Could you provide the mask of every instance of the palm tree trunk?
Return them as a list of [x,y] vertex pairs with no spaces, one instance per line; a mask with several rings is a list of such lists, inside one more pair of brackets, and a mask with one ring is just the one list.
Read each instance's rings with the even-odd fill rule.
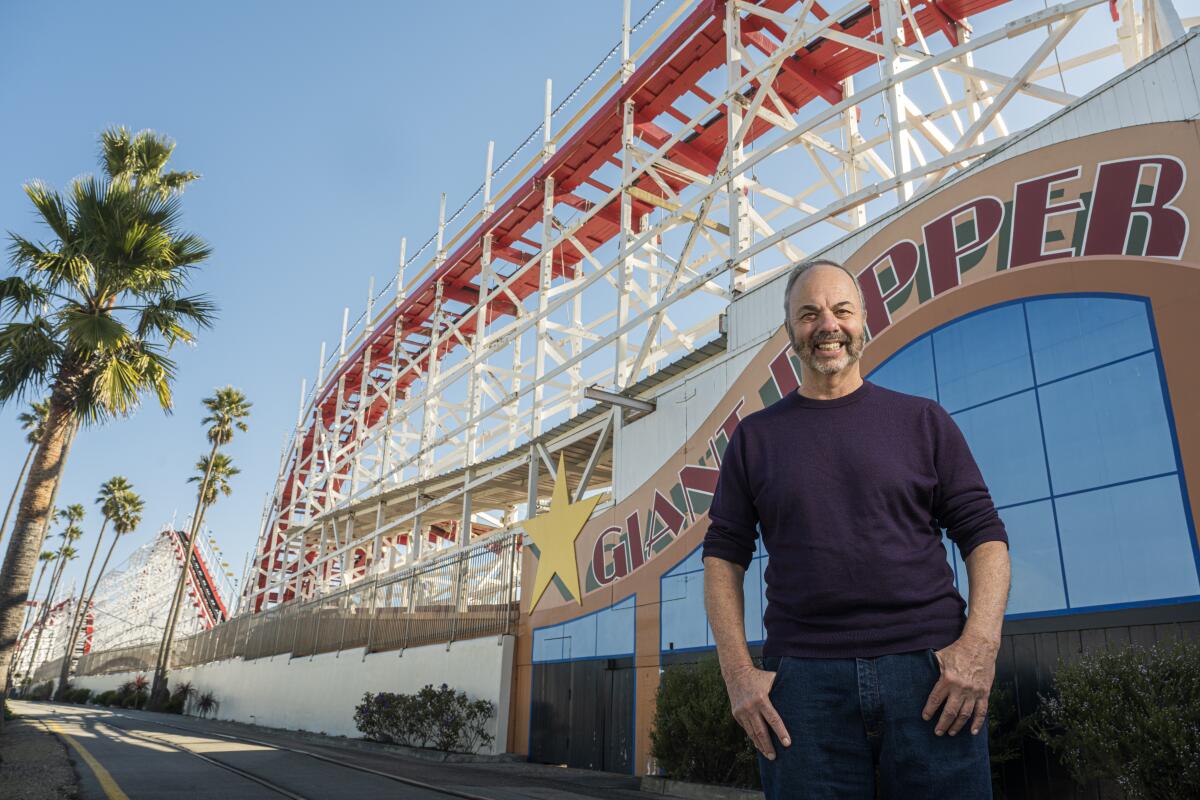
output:
[[[105,573],[107,567],[120,537],[120,532],[118,531],[111,543],[104,560],[97,575],[96,579],[87,595],[86,602],[83,608],[91,608],[95,593]],[[84,592],[87,588],[85,582]],[[79,627],[82,629],[82,622]]]
[[13,492],[7,505],[3,520],[0,524],[0,540],[2,540],[4,532],[7,528],[8,521],[28,468],[38,445],[32,444],[28,452],[26,458],[16,481]]
[[[27,607],[18,642],[24,637],[31,623],[31,618],[35,618],[41,610],[36,601],[42,580],[50,561],[43,561],[32,593],[33,603],[32,607]],[[16,664],[19,659],[22,648],[18,644],[13,659],[5,676],[4,691],[0,695],[6,697],[11,683],[11,678]]]
[[58,683],[55,692],[55,700],[62,700],[69,677],[73,651],[81,623],[86,616],[85,608],[82,604],[83,595],[86,593],[92,570],[109,520],[105,517],[85,574],[84,580],[80,592],[80,602],[76,605],[69,630],[66,649]]
[[21,633],[24,634],[25,630],[29,623],[29,618],[37,613],[32,610],[38,608],[36,604],[36,599],[40,590],[40,585],[44,577],[46,570],[49,565],[49,561],[43,563],[33,590],[30,597],[34,598],[34,607],[28,611],[26,615],[26,620],[22,627]]
[[54,605],[55,596],[61,580],[62,575],[65,570],[66,560],[62,555],[62,548],[56,564],[56,568],[52,573],[51,580],[45,601],[39,611],[39,619],[34,623],[37,630],[32,651],[31,651],[29,671],[31,675],[36,668],[35,660],[40,650],[40,642],[44,633],[49,617]]
[[205,474],[199,490],[196,509],[193,515],[183,566],[164,628],[164,633],[157,660],[154,680],[147,706],[153,710],[165,705],[166,683],[166,673],[171,653],[175,628],[181,607],[197,535],[204,510],[204,499],[206,495],[218,446],[214,440]]
[[45,433],[37,448],[19,504],[16,519],[3,566],[0,570],[0,675],[7,672],[20,630],[24,607],[53,504],[69,451],[75,427],[75,419],[68,398],[58,389],[52,395]]

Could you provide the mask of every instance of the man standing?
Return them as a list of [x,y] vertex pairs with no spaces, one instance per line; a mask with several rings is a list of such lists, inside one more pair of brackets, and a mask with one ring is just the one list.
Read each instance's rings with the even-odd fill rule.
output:
[[[859,360],[865,343],[864,300],[852,275],[837,263],[817,260],[794,267],[785,291],[785,326],[802,367],[799,390],[741,421],[724,454],[704,545],[706,606],[734,716],[757,746],[766,798],[874,798],[878,779],[882,796],[899,800],[992,797],[985,719],[1011,574],[1006,532],[963,436],[948,414],[936,402],[887,390],[861,379]],[[749,654],[743,623],[743,579],[760,532],[767,552],[764,670],[756,669]],[[971,605],[967,617],[942,545],[943,527],[967,564]]]

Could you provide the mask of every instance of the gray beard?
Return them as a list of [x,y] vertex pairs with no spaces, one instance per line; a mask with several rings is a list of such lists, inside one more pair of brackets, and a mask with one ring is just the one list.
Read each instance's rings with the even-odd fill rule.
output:
[[[815,346],[819,343],[815,339],[811,339],[802,345],[792,338],[792,344],[793,350],[804,365],[816,373],[827,375],[837,374],[857,362],[861,357],[865,344],[862,338],[856,339],[852,336],[847,340],[836,340],[847,342],[843,355],[834,361],[818,360],[814,357]],[[827,338],[820,341],[832,341]]]

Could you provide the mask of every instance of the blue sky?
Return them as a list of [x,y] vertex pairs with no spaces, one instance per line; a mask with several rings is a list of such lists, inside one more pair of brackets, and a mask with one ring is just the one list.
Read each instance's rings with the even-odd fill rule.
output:
[[[208,515],[208,523],[239,577],[245,553],[255,545],[265,495],[272,490],[283,436],[295,422],[301,377],[315,376],[321,340],[336,344],[343,306],[362,311],[371,274],[380,288],[395,274],[401,236],[423,243],[436,227],[440,191],[453,209],[482,182],[487,140],[495,139],[497,164],[540,123],[545,79],[552,78],[561,99],[620,39],[621,0],[569,4],[547,0],[442,4],[277,2],[184,4],[141,3],[4,3],[0,11],[0,107],[5,109],[5,157],[0,160],[0,229],[45,238],[20,187],[35,178],[63,189],[77,175],[97,171],[97,135],[109,125],[156,129],[178,141],[174,165],[203,175],[184,195],[185,225],[208,240],[216,252],[193,285],[220,305],[220,322],[193,347],[177,352],[176,410],[170,417],[148,403],[133,417],[79,434],[57,503],[85,502],[89,512],[84,549],[88,553],[101,520],[93,501],[100,483],[115,474],[126,475],[148,503],[142,525],[116,552],[119,561],[177,514],[180,525],[194,506],[194,485],[184,483],[205,447],[200,400],[218,386],[232,383],[254,402],[249,433],[240,435],[228,449],[243,472]],[[6,504],[27,449],[14,420],[21,404],[0,408],[0,502]],[[634,0],[635,20],[653,3]],[[67,573],[81,580],[86,556]]]

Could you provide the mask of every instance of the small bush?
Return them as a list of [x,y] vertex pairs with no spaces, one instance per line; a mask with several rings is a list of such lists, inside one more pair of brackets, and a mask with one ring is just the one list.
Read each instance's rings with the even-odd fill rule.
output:
[[94,697],[92,702],[97,705],[104,706],[111,706],[115,704],[115,699],[117,694],[116,690],[107,690],[100,693]]
[[444,751],[473,752],[491,743],[495,737],[486,729],[495,711],[493,702],[486,700],[470,700],[464,692],[454,690],[443,683],[438,689],[429,684],[414,695],[391,693],[364,694],[362,702],[355,709],[356,727],[369,739],[417,747],[430,747]]
[[149,692],[149,680],[143,675],[139,675],[133,680],[123,683],[117,690],[112,705],[119,707],[139,709],[144,708]]
[[73,688],[67,690],[64,694],[64,701],[77,704],[87,704],[92,694],[92,690],[85,688]]
[[13,720],[17,717],[8,707],[6,698],[0,698],[0,714],[2,714],[5,721]]
[[49,681],[35,686],[29,690],[28,697],[32,700],[49,700],[53,692],[54,685],[53,681]]
[[674,666],[662,674],[657,694],[656,710],[651,734],[652,754],[668,777],[679,780],[757,788],[760,784],[755,748],[745,732],[732,716],[730,703],[717,659],[712,655],[695,664]]
[[198,713],[201,718],[207,717],[209,713],[215,714],[219,708],[219,702],[212,691],[206,691],[199,694],[196,700],[195,706]]
[[1054,680],[1054,693],[1043,701],[1038,717],[1038,735],[1059,757],[1079,784],[1094,779],[1112,779],[1132,798],[1162,799],[1200,796],[1200,645],[1188,641],[1148,649],[1132,646],[1119,651],[1088,654],[1075,663],[1060,665]]
[[164,710],[168,713],[183,714],[185,711],[187,703],[198,693],[191,682],[185,682],[179,684],[170,694],[167,704]]

